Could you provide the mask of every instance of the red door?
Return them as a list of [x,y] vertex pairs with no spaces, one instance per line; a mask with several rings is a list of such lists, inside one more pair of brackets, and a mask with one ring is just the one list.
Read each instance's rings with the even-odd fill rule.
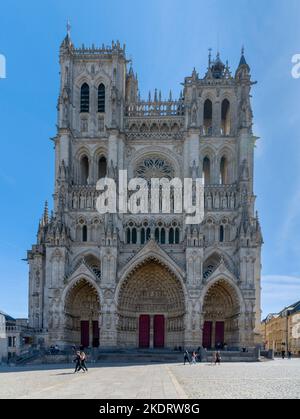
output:
[[219,343],[222,347],[224,343],[224,322],[218,321],[220,322],[216,322],[215,339],[215,345],[217,346]]
[[139,347],[142,348],[149,348],[150,344],[150,316],[148,315],[141,315],[139,319]]
[[211,348],[212,344],[212,322],[208,321],[207,320],[204,324],[203,333],[203,344],[202,344],[204,348]]
[[81,345],[84,347],[88,347],[89,345],[89,321],[81,321]]
[[98,348],[99,346],[99,322],[97,321],[93,321],[92,325],[93,327],[93,346],[94,348]]
[[164,348],[165,330],[165,317],[162,315],[155,315],[154,318],[154,348]]

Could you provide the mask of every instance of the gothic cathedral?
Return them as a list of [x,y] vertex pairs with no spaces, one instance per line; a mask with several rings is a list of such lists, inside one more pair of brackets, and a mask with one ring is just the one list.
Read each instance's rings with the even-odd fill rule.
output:
[[[262,236],[258,216],[255,212],[255,197],[253,189],[255,135],[252,131],[252,112],[250,100],[251,81],[250,70],[243,52],[235,75],[222,61],[219,54],[214,58],[209,54],[208,70],[202,79],[195,70],[185,79],[179,99],[163,99],[157,90],[145,100],[140,98],[137,78],[125,55],[125,46],[113,42],[110,47],[75,48],[68,33],[60,48],[61,85],[58,103],[58,129],[55,139],[55,184],[53,212],[49,215],[47,205],[39,225],[37,242],[28,253],[29,271],[29,321],[37,336],[46,345],[57,344],[67,348],[72,345],[99,348],[155,348],[198,347],[213,348],[218,344],[229,348],[252,347],[259,341],[260,317],[260,285]],[[107,177],[117,179],[119,170],[128,169],[128,177],[185,178],[203,175],[205,183],[205,218],[200,225],[186,225],[184,214],[99,214],[95,208],[99,192],[95,186],[99,179]]]

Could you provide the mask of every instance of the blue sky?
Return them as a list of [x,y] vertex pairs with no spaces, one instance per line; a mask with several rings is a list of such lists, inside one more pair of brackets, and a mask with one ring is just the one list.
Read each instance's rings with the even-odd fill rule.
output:
[[14,316],[22,317],[27,315],[27,276],[26,251],[35,240],[38,222],[46,199],[52,202],[54,158],[53,143],[48,139],[56,134],[56,107],[59,84],[58,50],[66,31],[66,20],[70,19],[72,26],[72,38],[75,45],[109,44],[112,39],[127,43],[127,55],[133,58],[134,68],[138,73],[141,93],[146,97],[148,90],[161,89],[165,97],[171,88],[176,96],[180,93],[180,84],[195,66],[200,75],[204,74],[207,64],[207,48],[220,49],[223,60],[228,59],[232,69],[236,69],[240,55],[241,45],[245,45],[247,60],[251,67],[253,78],[260,83],[253,88],[253,105],[255,120],[255,134],[260,137],[256,151],[256,169],[255,188],[258,208],[264,233],[262,295],[264,316],[300,299],[300,146],[299,139],[300,117],[300,80],[291,78],[292,56],[300,51],[299,0],[204,0],[109,0],[64,1],[54,0],[32,1],[12,0],[1,3],[0,53],[5,55],[7,62],[7,79],[0,79],[0,104],[1,148],[0,183],[1,199],[0,214],[1,224],[0,247],[0,308]]

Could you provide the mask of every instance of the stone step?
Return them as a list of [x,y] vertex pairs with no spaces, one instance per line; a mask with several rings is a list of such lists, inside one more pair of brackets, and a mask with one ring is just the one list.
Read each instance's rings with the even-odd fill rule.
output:
[[[89,354],[87,350],[87,362],[92,363],[125,363],[129,364],[150,363],[182,363],[184,354],[179,352],[155,350],[126,350],[102,352],[100,349]],[[230,352],[225,351],[221,353],[221,362],[257,362],[260,361],[255,352],[244,353],[240,352]],[[72,363],[75,356],[72,354],[59,354],[55,355],[45,355],[28,362],[27,364],[49,364]],[[208,351],[207,353],[202,355],[202,362],[212,362],[213,358],[213,351]]]

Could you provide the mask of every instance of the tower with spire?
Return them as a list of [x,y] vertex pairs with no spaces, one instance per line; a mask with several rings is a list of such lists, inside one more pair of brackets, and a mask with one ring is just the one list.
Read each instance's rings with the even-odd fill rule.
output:
[[[206,347],[210,349],[227,344],[228,348],[253,347],[259,341],[260,313],[260,281],[262,234],[258,215],[255,211],[254,176],[254,147],[257,139],[253,133],[253,114],[251,104],[251,90],[254,85],[243,47],[236,71],[232,72],[228,62],[223,60],[220,52],[214,54],[209,50],[208,67],[203,76],[195,67],[182,83],[183,89],[177,96],[168,89],[153,89],[145,99],[141,98],[137,76],[123,46],[117,41],[108,45],[75,47],[71,38],[71,27],[68,21],[66,35],[60,47],[60,88],[58,100],[57,132],[53,140],[55,148],[55,178],[52,211],[50,215],[47,201],[38,228],[37,241],[28,252],[29,272],[29,321],[38,341],[45,345],[58,344],[66,348],[73,345],[105,349],[142,348]],[[205,218],[199,225],[186,225],[185,216],[174,211],[169,214],[136,213],[99,214],[95,206],[100,192],[96,187],[98,180],[107,177],[117,180],[119,170],[128,169],[128,179],[142,177],[149,182],[150,178],[205,178]],[[177,199],[171,194],[173,204]]]

